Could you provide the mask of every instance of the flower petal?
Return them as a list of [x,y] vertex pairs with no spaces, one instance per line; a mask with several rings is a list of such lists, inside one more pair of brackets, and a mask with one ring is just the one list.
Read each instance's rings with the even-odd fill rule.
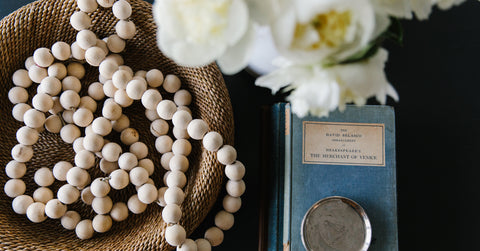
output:
[[217,60],[219,66],[223,73],[228,74],[234,74],[238,72],[247,66],[250,56],[252,52],[255,39],[255,29],[254,24],[250,23],[246,33],[244,35],[236,44],[226,50]]
[[233,0],[230,6],[228,19],[229,21],[225,31],[224,37],[227,42],[231,45],[236,44],[244,35],[248,28],[249,24],[249,14],[248,9],[246,3],[242,0]]
[[306,67],[291,66],[293,67],[282,68],[274,71],[266,75],[260,76],[262,77],[257,78],[255,83],[257,86],[269,88],[272,90],[272,93],[276,93],[282,88],[294,83],[296,81],[300,81],[306,77],[312,74],[310,69]]

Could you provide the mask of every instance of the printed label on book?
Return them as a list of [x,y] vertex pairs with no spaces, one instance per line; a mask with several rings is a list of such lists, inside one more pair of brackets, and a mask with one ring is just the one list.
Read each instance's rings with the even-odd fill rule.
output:
[[358,123],[319,122],[312,121],[303,121],[303,164],[310,164],[354,165],[385,166],[385,135],[384,124]]

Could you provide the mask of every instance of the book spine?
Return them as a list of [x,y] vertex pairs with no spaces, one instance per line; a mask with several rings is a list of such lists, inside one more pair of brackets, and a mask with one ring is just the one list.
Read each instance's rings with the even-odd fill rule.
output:
[[292,173],[291,156],[291,132],[292,134],[291,125],[291,111],[290,104],[286,103],[288,104],[284,104],[284,113],[285,117],[284,122],[284,136],[285,140],[284,155],[284,182],[283,186],[284,190],[283,192],[284,196],[283,207],[283,251],[290,251],[290,243],[291,235],[290,237],[291,223],[291,177]]

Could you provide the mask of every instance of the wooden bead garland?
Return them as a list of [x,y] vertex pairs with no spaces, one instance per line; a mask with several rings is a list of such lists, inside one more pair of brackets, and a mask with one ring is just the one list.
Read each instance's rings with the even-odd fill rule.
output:
[[[215,132],[209,132],[208,124],[200,119],[193,119],[188,105],[192,102],[192,95],[186,90],[180,90],[182,81],[175,75],[163,76],[162,72],[156,69],[134,73],[130,67],[123,65],[123,60],[119,54],[109,54],[122,52],[125,47],[125,39],[133,38],[136,31],[134,23],[128,19],[132,11],[130,4],[124,0],[77,0],[80,11],[73,14],[70,19],[72,27],[78,31],[76,39],[72,46],[60,41],[54,44],[51,49],[39,47],[25,63],[26,70],[20,69],[11,77],[15,86],[9,92],[9,100],[15,105],[12,114],[15,119],[26,124],[16,132],[19,144],[12,148],[12,161],[5,167],[7,176],[11,178],[4,186],[5,194],[13,199],[12,206],[15,213],[24,214],[33,222],[43,222],[47,217],[60,220],[63,227],[75,231],[79,239],[90,239],[95,232],[102,233],[110,230],[113,221],[124,221],[128,216],[128,211],[137,214],[144,212],[148,204],[155,202],[163,207],[162,218],[168,225],[164,236],[170,245],[177,246],[177,250],[209,250],[223,241],[223,230],[229,230],[233,225],[234,219],[232,214],[239,210],[241,203],[240,196],[245,192],[245,184],[242,179],[246,168],[236,159],[237,153],[232,146],[224,145],[221,135]],[[178,223],[182,217],[181,205],[186,197],[182,189],[188,183],[184,172],[188,170],[188,157],[192,147],[189,138],[202,141],[206,150],[217,152],[217,160],[226,166],[227,194],[223,201],[224,210],[215,216],[215,226],[206,230],[205,237],[195,241],[186,238],[185,229]],[[47,167],[38,169],[35,175],[35,181],[40,187],[31,196],[25,195],[26,185],[21,179],[26,172],[25,162],[29,162],[33,155],[32,145],[38,141],[39,133],[44,126],[51,133],[58,133],[65,142],[73,145],[75,152],[75,165],[61,160],[51,170]],[[130,106],[135,100],[140,100],[146,109],[146,115],[151,121],[151,132],[157,139],[155,145],[158,152],[162,153],[161,164],[168,171],[163,178],[166,187],[156,188],[151,178],[155,168],[153,162],[148,157],[148,147],[139,140],[138,132],[131,127],[128,117],[122,113],[122,108]],[[91,19],[87,13],[97,10],[98,5],[108,8],[113,6],[112,11],[119,20],[115,27],[116,33],[100,41],[90,29]],[[71,58],[84,61],[99,68],[99,81],[88,85],[88,96],[82,97],[78,94],[83,86],[80,81],[85,75],[85,68],[79,62],[60,63]],[[137,187],[137,194],[132,195],[127,202],[113,202],[108,195],[111,189],[118,190],[125,188],[130,182]],[[93,219],[82,219],[76,211],[68,211],[68,206],[81,198],[85,204],[90,205],[97,214]],[[100,158],[100,169],[109,176],[97,178],[92,181],[86,169],[93,168],[96,156]],[[103,137],[110,134],[112,130],[120,132],[120,140],[131,151],[123,153],[120,144],[105,141]],[[32,100],[33,108],[26,104],[28,96],[26,89],[33,83],[38,83],[37,93]],[[68,181],[56,193],[56,199],[49,187],[55,180]],[[101,109],[103,117],[94,118],[93,114],[97,109],[97,102],[109,97]],[[174,94],[173,100],[164,100],[157,88],[163,85],[165,92]],[[166,135],[170,128],[166,120],[172,120],[175,140]],[[81,137],[80,128],[85,128],[85,136]],[[45,113],[52,113],[46,119]]]

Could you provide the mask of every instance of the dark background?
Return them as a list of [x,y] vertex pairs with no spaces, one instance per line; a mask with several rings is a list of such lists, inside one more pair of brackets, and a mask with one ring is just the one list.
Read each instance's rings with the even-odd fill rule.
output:
[[[398,91],[401,100],[397,103],[388,102],[396,108],[399,242],[401,250],[478,250],[478,241],[480,233],[480,211],[476,206],[480,198],[479,178],[480,170],[477,158],[480,154],[480,66],[477,62],[480,57],[480,2],[471,0],[448,11],[435,10],[428,21],[402,21],[405,32],[404,46],[389,44],[385,45],[390,53],[386,69],[388,79]],[[280,101],[283,97],[272,96],[268,90],[254,86],[255,77],[244,71],[232,76],[224,76],[231,96],[235,119],[235,136],[239,159],[247,166],[246,184],[248,189],[242,199],[244,203],[242,208],[235,216],[235,226],[225,233],[225,241],[217,250],[256,250],[258,245],[258,220],[260,187],[262,183],[259,177],[261,153],[261,107]],[[31,1],[0,0],[0,18]],[[209,216],[194,238],[200,237],[202,228],[213,225],[213,217]]]

